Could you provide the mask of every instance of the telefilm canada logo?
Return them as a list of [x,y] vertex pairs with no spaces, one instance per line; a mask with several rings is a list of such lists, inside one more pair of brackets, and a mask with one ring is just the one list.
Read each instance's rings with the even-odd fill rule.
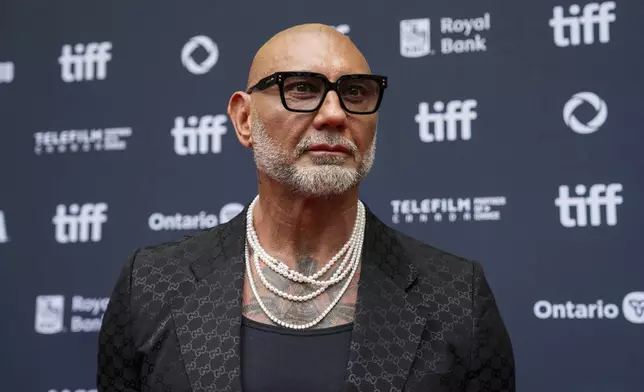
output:
[[128,127],[113,127],[111,128],[71,129],[70,130],[38,132],[34,134],[34,139],[35,143],[34,150],[35,154],[69,153],[99,151],[111,152],[112,151],[124,151],[127,147],[127,140],[132,134],[132,129]]
[[592,303],[576,303],[572,301],[568,301],[555,303],[547,300],[540,300],[535,303],[533,307],[533,312],[536,317],[542,320],[558,319],[581,320],[612,320],[617,319],[620,315],[630,322],[636,324],[644,324],[644,291],[636,291],[626,294],[620,303],[615,303],[599,299]]
[[237,203],[228,203],[222,207],[218,214],[214,214],[203,211],[193,215],[177,213],[173,214],[165,214],[158,212],[152,213],[148,219],[148,225],[151,230],[156,231],[191,230],[198,230],[212,228],[220,224],[224,224],[232,219],[240,213],[244,209],[244,205]]
[[[62,295],[41,295],[36,298],[34,329],[37,333],[48,335],[69,332],[75,333],[88,332],[95,332],[99,331],[102,323],[103,316],[109,302],[109,297],[86,297],[78,295],[74,295],[71,299],[69,306],[66,306],[66,298]],[[70,314],[68,318],[66,310],[69,310]]]
[[[407,58],[417,58],[435,54],[436,50],[432,48],[432,28],[440,33],[440,38],[437,42],[441,43],[439,49],[441,54],[456,54],[480,52],[488,51],[487,40],[484,33],[491,29],[491,17],[489,12],[481,16],[472,18],[459,18],[443,17],[439,19],[437,24],[428,18],[422,18],[401,20],[399,25],[400,29],[400,55]],[[436,25],[439,27],[431,27]]]
[[395,224],[410,223],[446,222],[475,221],[497,221],[501,219],[501,213],[500,208],[508,204],[505,196],[489,196],[486,197],[431,198],[421,199],[392,200],[390,203],[393,210],[392,221]]

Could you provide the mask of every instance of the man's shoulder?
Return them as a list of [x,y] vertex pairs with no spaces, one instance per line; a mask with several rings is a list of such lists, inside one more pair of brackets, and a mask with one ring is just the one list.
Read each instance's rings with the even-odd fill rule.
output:
[[213,256],[217,250],[221,239],[225,237],[226,230],[223,224],[215,227],[196,231],[186,234],[179,238],[142,246],[136,250],[133,262],[133,268],[145,271],[149,273],[154,270],[159,271],[166,275],[185,270],[191,263],[204,257]]
[[471,276],[474,269],[480,266],[480,262],[465,257],[438,247],[407,234],[391,226],[385,225],[386,229],[392,237],[396,238],[399,245],[406,257],[419,271],[423,275],[439,273],[443,273],[448,275]]
[[216,227],[188,233],[175,239],[141,246],[134,251],[126,263],[121,277],[129,282],[130,299],[132,311],[132,317],[144,333],[147,333],[147,328],[151,326],[155,327],[158,320],[166,316],[172,303],[178,298],[182,298],[183,290],[193,287],[196,278],[194,266],[200,262],[210,262],[218,250],[217,247],[221,242],[223,228]]

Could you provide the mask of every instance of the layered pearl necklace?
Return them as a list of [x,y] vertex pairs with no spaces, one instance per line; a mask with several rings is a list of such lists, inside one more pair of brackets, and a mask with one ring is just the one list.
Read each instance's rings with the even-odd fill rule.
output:
[[[261,246],[253,225],[253,209],[259,198],[259,194],[249,206],[247,213],[247,222],[245,256],[247,273],[251,289],[262,310],[276,324],[293,329],[306,329],[315,326],[328,314],[342,297],[352,281],[360,262],[366,222],[365,217],[365,209],[363,203],[358,200],[358,210],[354,227],[350,238],[332,259],[318,271],[308,277],[290,268],[284,263],[268,254]],[[266,288],[273,293],[289,301],[302,302],[312,300],[324,292],[329,287],[340,282],[349,275],[338,295],[322,313],[315,319],[305,324],[293,324],[282,321],[272,314],[266,307],[258,293],[255,285],[251,268],[253,263],[258,276]],[[296,283],[306,283],[319,287],[310,294],[299,296],[286,293],[278,289],[266,279],[260,267],[260,258],[270,268],[280,275]],[[328,280],[317,280],[324,274],[341,258],[343,258],[338,268]],[[253,251],[252,263],[249,251],[249,244]]]

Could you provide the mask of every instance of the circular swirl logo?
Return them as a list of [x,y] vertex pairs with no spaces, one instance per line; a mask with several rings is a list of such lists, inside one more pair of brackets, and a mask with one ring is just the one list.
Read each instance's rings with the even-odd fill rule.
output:
[[[181,53],[181,59],[184,67],[194,74],[199,75],[206,73],[217,63],[219,55],[218,47],[209,37],[201,35],[191,38],[184,46]],[[194,51],[200,47],[202,47],[208,54],[206,58],[199,63],[194,60],[193,55]]]
[[[563,111],[563,117],[566,125],[578,134],[589,134],[595,132],[604,124],[607,118],[607,106],[605,102],[595,94],[591,92],[581,92],[572,96],[564,106]],[[596,113],[595,117],[587,123],[581,123],[573,113],[582,103],[588,103],[595,109]]]

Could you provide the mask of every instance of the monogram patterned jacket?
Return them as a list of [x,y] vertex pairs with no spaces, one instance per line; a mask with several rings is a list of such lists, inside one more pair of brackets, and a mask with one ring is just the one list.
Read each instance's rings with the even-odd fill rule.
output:
[[[346,371],[344,391],[515,392],[515,368],[511,342],[480,264],[436,249],[385,225],[367,207],[367,220],[354,326]],[[98,353],[97,388],[99,392],[145,391],[160,392],[241,391],[240,346],[242,284],[244,279],[244,249],[247,208],[230,221],[210,229],[200,231],[175,241],[137,249],[124,265],[111,296],[99,335]]]

